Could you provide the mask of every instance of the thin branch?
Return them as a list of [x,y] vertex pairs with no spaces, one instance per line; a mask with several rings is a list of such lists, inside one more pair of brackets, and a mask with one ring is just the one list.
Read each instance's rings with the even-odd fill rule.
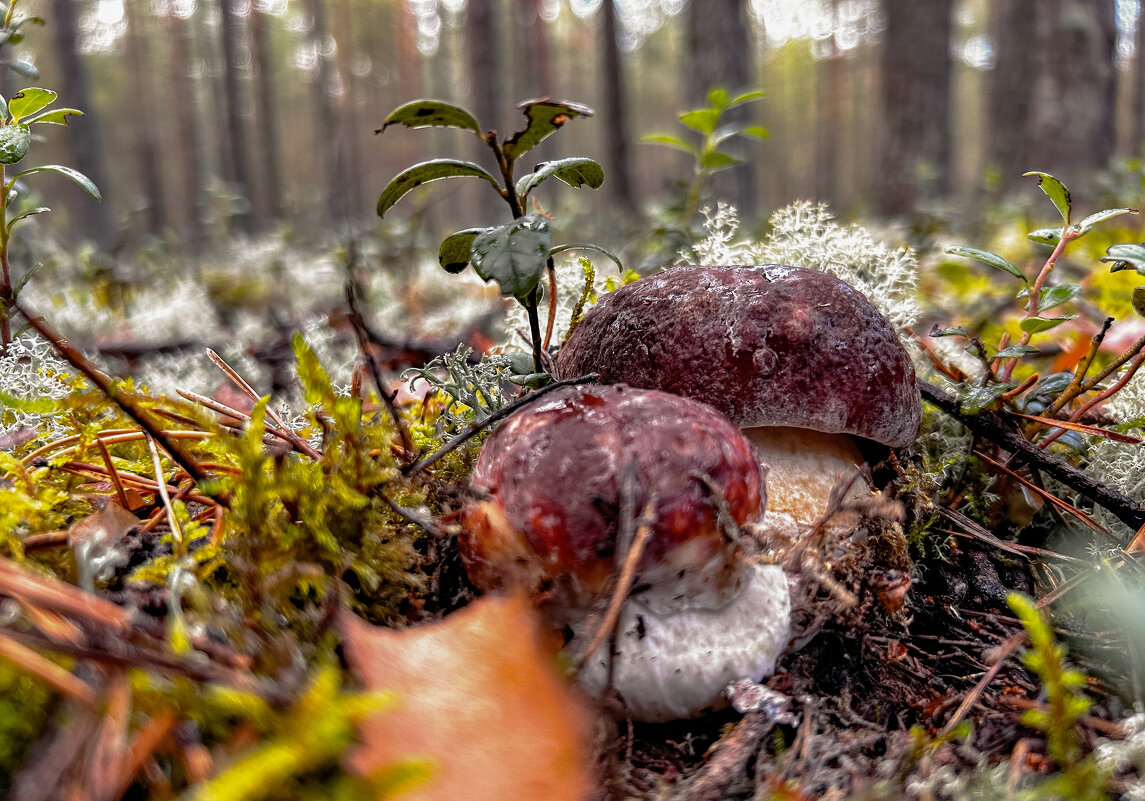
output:
[[416,475],[464,443],[484,429],[507,417],[519,409],[532,403],[551,392],[562,387],[574,386],[596,382],[600,376],[595,372],[580,377],[558,381],[541,388],[507,405],[488,417],[471,425],[466,431],[452,439],[439,449],[416,463],[403,468],[403,473],[408,476]]
[[1087,474],[1025,439],[1005,418],[992,411],[984,409],[973,415],[962,414],[957,400],[938,387],[921,381],[918,387],[923,398],[959,422],[974,433],[1000,445],[1005,449],[1106,509],[1134,531],[1145,525],[1145,507],[1123,494],[1094,479]]

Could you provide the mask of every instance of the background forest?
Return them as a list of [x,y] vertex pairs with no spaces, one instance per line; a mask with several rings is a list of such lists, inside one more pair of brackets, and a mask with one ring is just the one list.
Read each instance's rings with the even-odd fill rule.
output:
[[[878,215],[974,223],[1030,168],[1053,172],[1074,188],[1123,195],[1140,191],[1139,148],[1145,137],[1145,37],[1136,0],[744,0],[698,3],[668,0],[151,0],[47,0],[24,10],[50,18],[45,30],[6,50],[9,59],[33,64],[42,77],[32,80],[4,71],[0,91],[5,97],[27,84],[55,87],[65,103],[88,114],[35,152],[38,159],[71,164],[94,179],[106,198],[102,204],[76,202],[47,222],[71,242],[87,239],[108,250],[137,245],[151,237],[173,237],[191,253],[234,235],[286,229],[307,235],[356,232],[373,225],[376,194],[400,168],[457,142],[454,134],[375,136],[388,110],[419,96],[461,103],[487,125],[506,133],[517,126],[516,102],[543,95],[586,103],[599,118],[566,134],[565,148],[597,158],[606,168],[609,207],[633,213],[672,203],[691,174],[687,156],[637,140],[677,128],[676,114],[700,103],[709,88],[763,89],[767,97],[741,111],[772,132],[769,141],[743,141],[734,152],[751,164],[721,176],[713,194],[736,204],[749,225],[796,198],[823,200],[845,217]],[[436,230],[481,196],[466,187],[400,210]],[[595,234],[603,218],[624,220],[615,213],[573,222]]]

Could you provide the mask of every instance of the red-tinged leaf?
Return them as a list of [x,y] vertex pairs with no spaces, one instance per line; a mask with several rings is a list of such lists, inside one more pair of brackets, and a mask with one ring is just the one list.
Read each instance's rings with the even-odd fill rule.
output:
[[485,597],[436,624],[400,631],[374,627],[345,610],[338,616],[345,656],[351,670],[370,691],[395,691],[398,704],[361,723],[362,744],[348,757],[351,769],[365,775],[407,759],[429,759],[434,768],[425,784],[416,788],[418,801],[584,801],[594,795],[594,777],[590,738],[590,717],[580,699],[555,673],[556,643],[547,643],[534,611],[520,598]]
[[1037,495],[1053,505],[1063,512],[1070,515],[1095,531],[1103,532],[1107,530],[1091,517],[1075,507],[1034,484],[1016,472],[978,451],[974,451],[974,454],[996,468],[1018,481],[1031,492]]

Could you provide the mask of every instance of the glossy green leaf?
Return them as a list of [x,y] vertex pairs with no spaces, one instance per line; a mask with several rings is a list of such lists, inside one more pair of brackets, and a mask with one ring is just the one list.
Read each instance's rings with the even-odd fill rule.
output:
[[36,80],[40,78],[40,74],[37,68],[33,65],[29,63],[17,60],[2,60],[0,63],[4,65],[13,72],[22,77],[27,79]]
[[59,174],[71,180],[76,183],[95,200],[101,200],[101,194],[98,188],[92,180],[82,173],[71,168],[60,165],[44,165],[23,170],[12,177],[13,181],[35,173],[48,172]]
[[548,178],[554,176],[575,189],[586,185],[593,189],[599,189],[605,178],[603,168],[594,160],[583,157],[574,157],[559,160],[539,163],[530,174],[523,177],[516,183],[516,193],[523,198],[537,186]]
[[9,99],[7,107],[13,123],[19,123],[29,116],[45,108],[57,99],[58,94],[51,90],[33,87],[22,90]]
[[442,101],[426,99],[420,99],[405,104],[396,109],[386,118],[382,127],[376,132],[380,133],[390,126],[397,124],[412,129],[427,127],[449,127],[465,129],[481,135],[481,126],[472,114],[459,106]]
[[551,231],[549,221],[541,215],[526,215],[509,224],[492,228],[477,235],[471,244],[471,263],[475,272],[486,281],[492,280],[498,282],[502,296],[524,298],[536,287],[545,270],[551,243]]
[[1039,310],[1044,311],[1053,308],[1071,300],[1081,292],[1082,288],[1079,284],[1066,283],[1042,289],[1040,293],[1039,302]]
[[707,95],[707,99],[710,106],[714,109],[721,110],[727,107],[729,102],[729,94],[727,90],[722,88],[716,88],[709,91]]
[[709,151],[702,156],[700,164],[702,168],[710,172],[716,172],[726,169],[742,162],[741,160],[720,151]]
[[729,101],[728,108],[732,108],[740,105],[760,99],[765,96],[764,92],[759,90],[753,90],[741,94]]
[[13,164],[19,161],[27,154],[31,141],[30,127],[22,125],[8,125],[0,128],[0,164]]
[[695,147],[689,143],[675,136],[663,134],[657,134],[655,135],[648,135],[641,138],[641,142],[661,144],[686,152],[694,157],[698,157],[698,153]]
[[696,109],[682,113],[679,117],[680,121],[685,125],[706,135],[712,134],[716,129],[719,123],[720,115],[719,111],[712,109]]
[[1139,316],[1145,317],[1145,286],[1139,286],[1134,288],[1131,294],[1131,302],[1135,311],[1137,312]]
[[464,270],[471,260],[472,244],[475,236],[493,229],[486,227],[464,229],[450,235],[444,240],[439,248],[439,264],[448,272],[456,274]]
[[1037,176],[1039,186],[1055,205],[1067,225],[1069,226],[1072,212],[1071,205],[1071,197],[1068,189],[1061,181],[1048,173],[1036,171],[1023,173],[1023,177]]
[[1068,387],[1075,376],[1070,372],[1063,371],[1050,374],[1041,378],[1036,385],[1036,395],[1054,396],[1058,395]]
[[507,157],[514,160],[533,148],[569,121],[578,117],[591,117],[594,113],[592,109],[584,105],[543,99],[525,102],[519,106],[528,120],[526,127],[505,141],[502,148]]
[[1133,269],[1145,276],[1145,244],[1122,243],[1111,245],[1106,252],[1106,256],[1101,257],[1100,262],[1114,262],[1110,268],[1111,272]]
[[9,232],[17,222],[18,222],[29,217],[51,211],[50,207],[37,207],[16,215],[8,223]]
[[1013,358],[1022,358],[1028,355],[1035,354],[1040,352],[1037,348],[1026,345],[1015,345],[999,350],[994,356],[994,358],[1002,359]]
[[1076,318],[1078,314],[1070,314],[1054,317],[1044,317],[1040,316],[1028,317],[1020,321],[1019,327],[1023,332],[1033,334],[1043,332],[1052,329],[1065,322]]
[[479,165],[469,162],[450,159],[438,159],[420,163],[409,168],[396,176],[382,192],[377,203],[377,213],[381,217],[406,194],[421,185],[450,177],[477,177],[488,181],[496,190],[501,191],[494,177]]
[[1000,397],[1016,385],[1011,382],[998,384],[992,384],[985,386],[974,386],[963,389],[959,396],[960,413],[967,415],[976,414],[983,408],[993,403]]
[[563,252],[574,250],[584,250],[593,251],[601,254],[615,263],[620,271],[623,272],[624,268],[619,258],[607,249],[591,243],[568,243],[556,246],[550,249],[549,256],[551,257]]
[[67,117],[72,116],[84,116],[84,112],[76,109],[68,108],[60,108],[62,109],[44,110],[23,119],[26,124],[46,123],[50,124],[67,125]]
[[1040,244],[1053,247],[1060,241],[1063,229],[1055,227],[1047,227],[1033,230],[1026,234],[1028,240]]
[[1103,221],[1125,214],[1138,214],[1137,210],[1129,208],[1116,208],[1105,210],[1088,215],[1077,224],[1079,228],[1084,231]]
[[748,126],[742,129],[743,134],[763,140],[770,139],[770,132],[768,128],[761,126]]
[[1024,275],[1020,269],[1001,256],[991,252],[969,247],[956,246],[946,248],[945,253],[974,259],[987,265],[1008,273],[1028,283],[1029,279]]
[[970,337],[968,330],[964,327],[952,327],[941,329],[935,324],[929,332],[929,336],[934,337],[959,336]]

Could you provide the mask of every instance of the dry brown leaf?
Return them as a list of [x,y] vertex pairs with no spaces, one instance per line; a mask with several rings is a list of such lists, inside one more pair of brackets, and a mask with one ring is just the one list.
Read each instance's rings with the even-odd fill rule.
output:
[[347,663],[370,691],[392,690],[398,694],[397,705],[366,720],[362,725],[363,744],[349,757],[350,768],[366,776],[406,759],[428,759],[433,762],[432,776],[413,793],[423,801],[583,801],[591,796],[594,774],[591,741],[591,716],[585,703],[556,675],[554,647],[547,647],[535,614],[523,599],[487,597],[433,625],[402,631],[374,627],[346,611],[339,614]]

